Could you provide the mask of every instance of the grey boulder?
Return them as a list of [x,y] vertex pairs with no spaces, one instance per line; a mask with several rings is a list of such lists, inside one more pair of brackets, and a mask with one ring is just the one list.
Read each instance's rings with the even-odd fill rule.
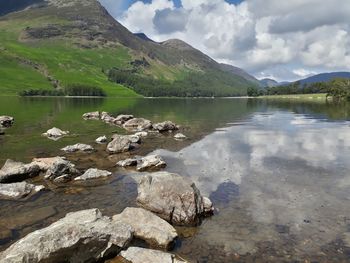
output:
[[82,116],[83,118],[87,120],[90,119],[98,120],[100,119],[100,115],[99,111],[94,111],[96,112],[92,112],[84,113]]
[[20,162],[16,162],[12,160],[8,159],[0,170],[0,183],[6,183],[19,182],[29,178],[35,177],[35,176],[39,175],[40,171],[41,171],[39,166],[35,164],[31,163],[29,164],[25,164]]
[[185,263],[187,262],[176,258],[175,254],[168,253],[161,251],[156,250],[137,247],[129,247],[126,251],[122,251],[120,256],[129,262],[134,263]]
[[122,114],[120,115],[119,115],[116,117],[114,123],[115,121],[115,124],[121,125],[128,121],[129,120],[134,118],[134,116],[132,115],[128,115]]
[[94,168],[89,168],[84,174],[80,176],[75,178],[74,180],[88,180],[92,179],[103,178],[111,176],[113,174],[110,172],[105,170],[101,170]]
[[20,199],[34,194],[44,189],[45,189],[45,187],[41,185],[38,186],[24,182],[17,182],[19,183],[1,184],[0,185],[0,198],[2,197],[6,199]]
[[138,162],[137,169],[138,171],[155,170],[157,170],[166,167],[166,163],[162,158],[161,156],[157,155],[151,155],[144,157]]
[[117,221],[121,221],[125,223],[130,225],[134,230],[134,236],[140,239],[144,240],[152,246],[166,249],[170,247],[178,236],[176,231],[174,227],[167,222],[156,215],[142,208],[132,208],[128,207],[120,214],[113,216],[113,220]]
[[192,181],[177,174],[165,172],[157,172],[143,176],[138,183],[138,190],[137,203],[144,208],[155,213],[162,218],[175,225],[179,225],[190,226],[197,225],[201,222],[201,218],[211,213],[214,210],[210,201],[201,196],[200,192]]
[[146,119],[142,118],[133,118],[124,123],[123,127],[128,130],[137,131],[143,131],[148,130],[152,128],[152,122]]
[[80,175],[80,171],[76,169],[74,164],[69,161],[65,159],[61,158],[54,161],[47,171],[45,175],[45,179],[53,180],[55,182],[63,182],[68,181]]
[[29,234],[12,245],[0,254],[0,262],[3,263],[29,263],[48,262],[52,263],[67,262],[73,263],[96,262],[101,260],[106,257],[119,253],[121,249],[127,247],[133,236],[133,231],[131,227],[121,222],[112,221],[109,217],[102,216],[101,212],[97,209],[90,209],[72,213],[69,213],[63,218],[47,227]]
[[94,151],[94,148],[91,146],[86,144],[78,143],[76,144],[67,146],[61,149],[63,151],[68,153],[79,152],[77,151],[86,152],[90,152]]
[[164,122],[153,124],[153,129],[160,131],[160,132],[169,131],[177,130],[178,128],[178,126],[174,123],[170,121],[164,121]]
[[107,151],[110,153],[120,153],[129,151],[135,147],[135,139],[128,135],[116,135],[116,134],[112,136],[112,140],[107,146]]
[[14,122],[14,118],[10,116],[0,116],[0,127],[4,128],[8,128],[12,126]]

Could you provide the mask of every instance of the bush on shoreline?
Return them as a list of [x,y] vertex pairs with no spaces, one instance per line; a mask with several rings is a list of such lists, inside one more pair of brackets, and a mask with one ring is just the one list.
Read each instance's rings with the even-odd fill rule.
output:
[[32,89],[21,91],[17,94],[20,96],[94,96],[105,97],[106,95],[102,88],[93,86],[89,86],[80,84],[72,84],[67,86],[63,89]]

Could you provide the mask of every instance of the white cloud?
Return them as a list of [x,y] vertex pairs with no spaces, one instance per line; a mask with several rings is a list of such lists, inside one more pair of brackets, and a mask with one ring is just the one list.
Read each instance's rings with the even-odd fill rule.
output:
[[[344,70],[350,70],[350,4],[343,0],[326,1],[320,0],[295,0],[291,1],[269,0],[247,0],[237,5],[230,4],[224,0],[182,0],[182,7],[177,8],[171,0],[154,0],[150,3],[136,2],[132,5],[117,19],[132,31],[145,33],[156,41],[163,41],[170,38],[179,38],[187,42],[220,62],[227,62],[245,69],[258,76],[266,75],[275,77],[279,80],[289,80],[301,77],[307,72],[314,72]],[[306,71],[301,73],[300,68]]]

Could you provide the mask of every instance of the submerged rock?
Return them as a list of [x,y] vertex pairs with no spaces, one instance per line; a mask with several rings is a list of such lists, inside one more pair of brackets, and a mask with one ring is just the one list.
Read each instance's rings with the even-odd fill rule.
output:
[[97,143],[102,144],[107,143],[108,140],[106,136],[100,136],[102,137],[98,137],[95,141]]
[[18,182],[20,183],[0,184],[0,198],[3,197],[7,199],[18,199],[26,197],[30,195],[32,195],[44,189],[45,189],[45,187],[41,185],[38,186],[24,182]]
[[108,256],[117,254],[120,250],[128,245],[134,235],[131,227],[121,222],[112,221],[109,217],[102,216],[101,212],[97,209],[90,209],[72,213],[69,213],[63,218],[47,227],[29,234],[12,245],[0,254],[0,262],[12,263],[25,262],[31,263],[46,262],[54,263],[65,262],[96,262]]
[[125,167],[136,166],[138,162],[138,159],[134,158],[130,158],[128,159],[122,160],[117,163],[116,165],[121,167]]
[[139,131],[143,131],[148,130],[152,128],[152,122],[146,119],[142,118],[133,118],[124,123],[123,127],[128,130]]
[[164,121],[164,122],[153,124],[153,128],[156,130],[161,131],[159,132],[170,131],[177,130],[178,128],[178,126],[174,123],[170,121]]
[[65,159],[61,158],[54,161],[47,171],[45,177],[45,179],[53,180],[55,182],[61,182],[68,181],[80,175],[80,171],[76,169],[74,164],[69,161]]
[[20,162],[16,162],[12,160],[8,159],[3,166],[0,171],[0,183],[6,183],[19,182],[29,178],[35,177],[35,176],[39,175],[40,171],[41,171],[39,166],[38,165],[34,163],[26,164]]
[[12,126],[14,122],[14,118],[10,116],[0,116],[0,128],[8,128]]
[[120,153],[129,151],[135,147],[134,143],[135,141],[135,139],[128,135],[119,135],[115,134],[114,136],[113,134],[112,140],[107,146],[107,151],[110,153]]
[[87,120],[90,119],[98,120],[100,119],[100,115],[99,111],[94,111],[96,112],[92,112],[84,113],[82,116],[83,118]]
[[132,208],[128,207],[120,214],[113,216],[113,220],[117,221],[121,221],[125,223],[130,225],[134,230],[134,236],[143,240],[144,240],[152,246],[157,247],[168,249],[171,246],[178,235],[174,227],[164,220],[152,213],[142,208]]
[[64,131],[55,127],[51,129],[50,129],[45,133],[43,133],[43,135],[49,138],[51,138],[56,139],[69,134],[69,131]]
[[79,151],[86,152],[90,152],[94,151],[94,148],[92,146],[85,144],[78,143],[76,144],[67,146],[61,149],[63,151],[68,152],[66,153],[71,153]]
[[166,167],[166,163],[162,158],[161,156],[157,155],[151,155],[144,157],[138,162],[137,169],[138,171],[155,170],[157,170]]
[[175,255],[173,254],[160,251],[156,250],[137,247],[129,247],[126,251],[122,251],[120,256],[129,262],[134,263],[186,263],[186,261],[184,261],[177,259]]
[[178,140],[183,140],[187,138],[184,134],[180,133],[178,133],[173,137]]
[[108,171],[104,170],[100,170],[95,168],[89,168],[84,174],[80,176],[75,178],[75,180],[88,180],[92,179],[101,178],[107,177],[112,175],[112,173]]
[[155,213],[172,224],[179,225],[186,225],[190,226],[199,224],[202,216],[209,214],[213,210],[211,202],[201,196],[200,191],[196,188],[195,184],[188,179],[176,174],[165,172],[158,172],[143,176],[138,184],[138,192],[137,201],[142,207]]

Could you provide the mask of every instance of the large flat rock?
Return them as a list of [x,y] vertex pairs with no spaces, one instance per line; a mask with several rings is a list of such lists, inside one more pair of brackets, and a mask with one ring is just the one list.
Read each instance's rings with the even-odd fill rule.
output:
[[42,185],[38,185],[38,186],[24,182],[17,182],[19,183],[1,184],[0,185],[0,198],[7,199],[19,199],[24,198],[30,195],[32,195],[46,188]]
[[67,214],[64,218],[45,228],[29,234],[12,245],[0,254],[0,262],[3,263],[30,263],[45,262],[55,263],[68,262],[72,263],[89,262],[95,262],[109,255],[114,255],[127,246],[132,238],[133,234],[131,227],[120,222],[113,222],[110,218],[103,216],[98,209],[91,209]]
[[113,220],[117,221],[121,221],[125,223],[130,225],[134,230],[134,236],[146,241],[148,243],[153,247],[170,248],[174,241],[178,236],[176,231],[174,227],[167,222],[156,215],[142,208],[134,208],[128,207],[120,214],[113,216]]
[[156,250],[136,247],[131,247],[126,250],[121,252],[121,257],[132,263],[185,263],[187,262],[182,260],[175,258],[177,257],[173,254],[164,252]]
[[40,171],[40,167],[36,164],[30,163],[31,164],[26,164],[8,159],[0,170],[0,183],[6,183],[19,182],[29,178],[35,177],[35,176],[39,175]]

